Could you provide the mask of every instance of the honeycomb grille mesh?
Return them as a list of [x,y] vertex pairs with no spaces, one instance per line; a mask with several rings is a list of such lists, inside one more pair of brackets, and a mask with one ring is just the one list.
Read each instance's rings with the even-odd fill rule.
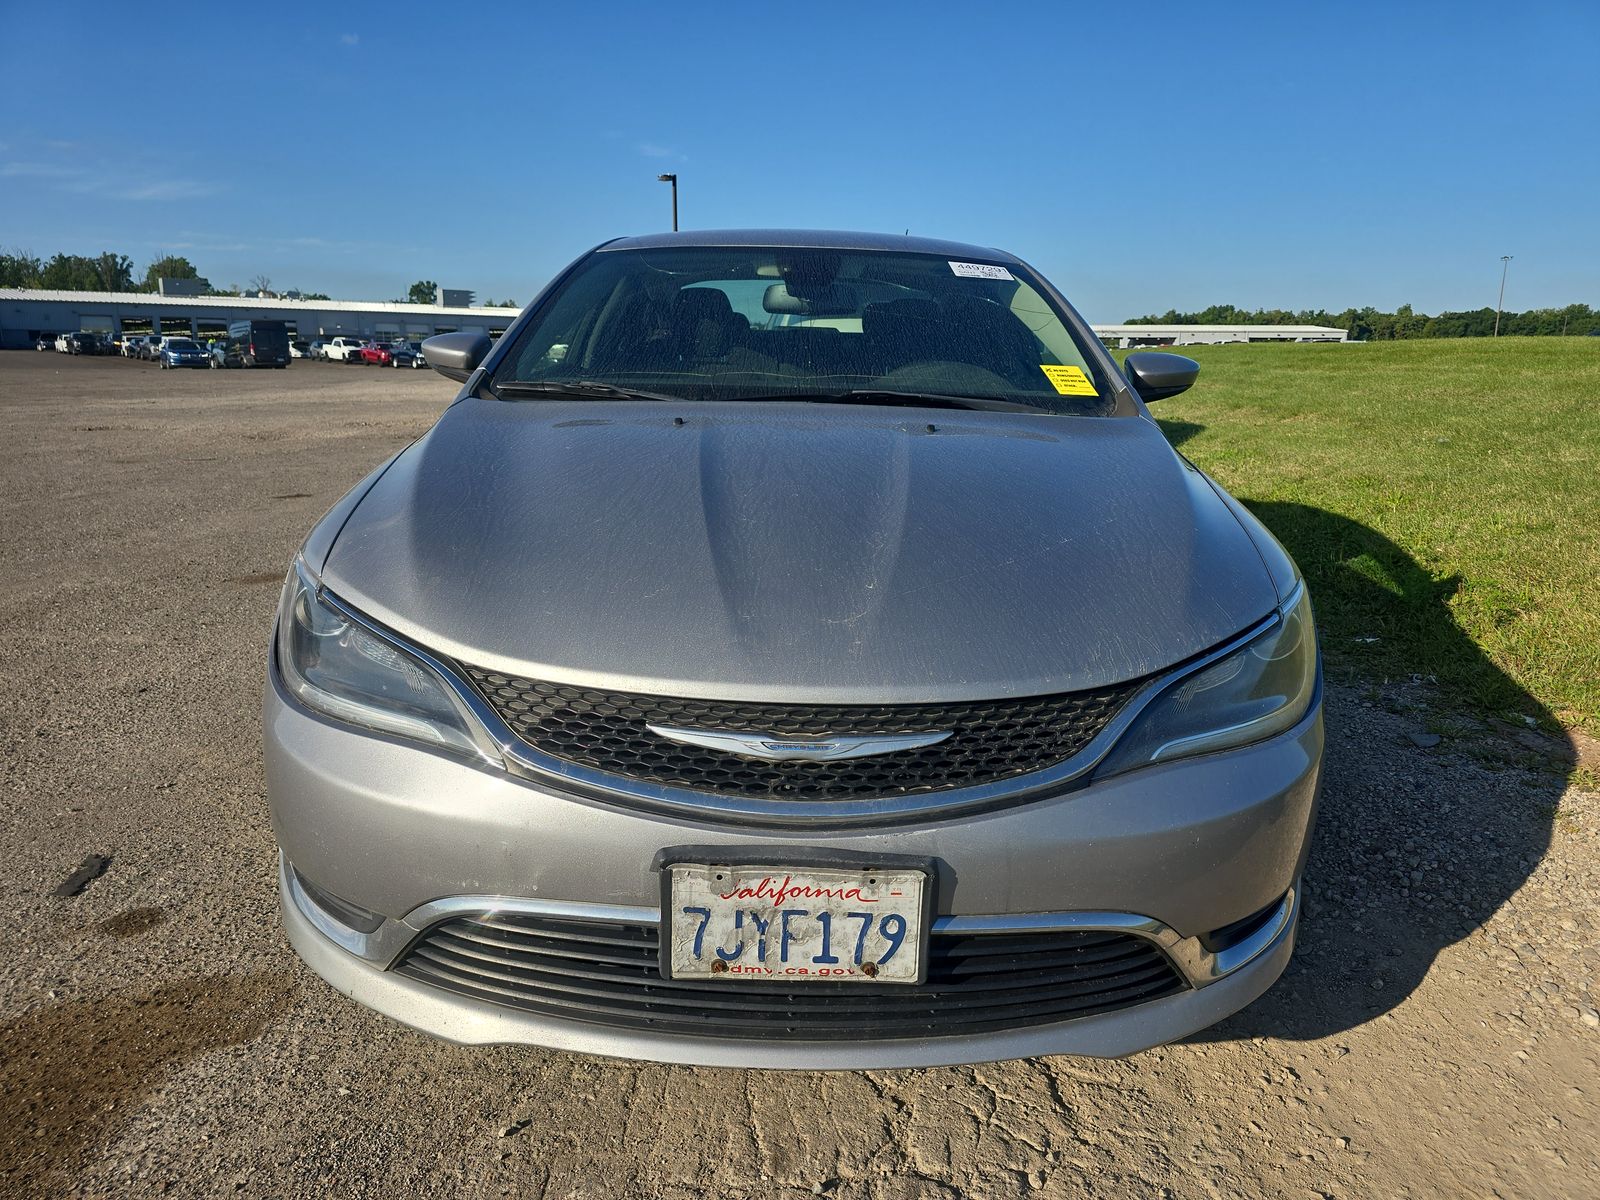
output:
[[[464,669],[487,702],[523,741],[546,754],[622,777],[723,796],[771,800],[850,801],[966,788],[1031,773],[1065,761],[1086,746],[1138,689],[1141,681],[1058,695],[991,701],[925,705],[825,706],[704,701],[594,690],[531,680],[466,665]],[[759,733],[785,739],[819,738],[828,735],[951,731],[951,736],[932,746],[849,760],[773,762],[666,740],[645,728],[652,724],[699,730]]]

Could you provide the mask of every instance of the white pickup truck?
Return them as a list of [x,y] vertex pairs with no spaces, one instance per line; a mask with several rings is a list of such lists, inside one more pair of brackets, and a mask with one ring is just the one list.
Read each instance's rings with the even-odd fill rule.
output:
[[324,342],[324,355],[330,361],[361,362],[360,352],[364,343],[363,339],[351,337],[339,336]]

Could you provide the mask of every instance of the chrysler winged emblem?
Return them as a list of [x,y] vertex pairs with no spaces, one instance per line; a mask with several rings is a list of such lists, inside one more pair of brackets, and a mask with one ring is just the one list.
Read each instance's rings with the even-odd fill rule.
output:
[[673,741],[771,761],[833,761],[866,757],[925,747],[946,740],[953,731],[937,731],[916,733],[861,735],[821,735],[816,737],[792,738],[766,733],[688,729],[656,725],[646,725],[652,733]]

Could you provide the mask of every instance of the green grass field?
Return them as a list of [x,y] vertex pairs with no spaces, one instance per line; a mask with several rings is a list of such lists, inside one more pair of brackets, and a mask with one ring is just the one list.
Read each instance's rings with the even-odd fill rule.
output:
[[1183,348],[1203,364],[1200,381],[1190,393],[1152,407],[1173,442],[1261,517],[1295,555],[1312,587],[1330,670],[1367,676],[1433,676],[1449,696],[1485,710],[1522,714],[1600,733],[1600,338],[1506,338],[1332,345],[1247,345]]

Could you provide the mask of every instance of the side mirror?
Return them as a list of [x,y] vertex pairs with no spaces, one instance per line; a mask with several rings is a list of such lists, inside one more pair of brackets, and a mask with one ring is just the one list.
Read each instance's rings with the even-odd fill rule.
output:
[[1174,396],[1186,391],[1195,383],[1200,371],[1200,365],[1190,358],[1165,352],[1140,352],[1129,355],[1125,362],[1125,371],[1133,388],[1146,403]]
[[471,332],[456,332],[436,335],[423,341],[423,354],[427,364],[440,373],[458,382],[465,382],[487,355],[493,343],[486,334]]

